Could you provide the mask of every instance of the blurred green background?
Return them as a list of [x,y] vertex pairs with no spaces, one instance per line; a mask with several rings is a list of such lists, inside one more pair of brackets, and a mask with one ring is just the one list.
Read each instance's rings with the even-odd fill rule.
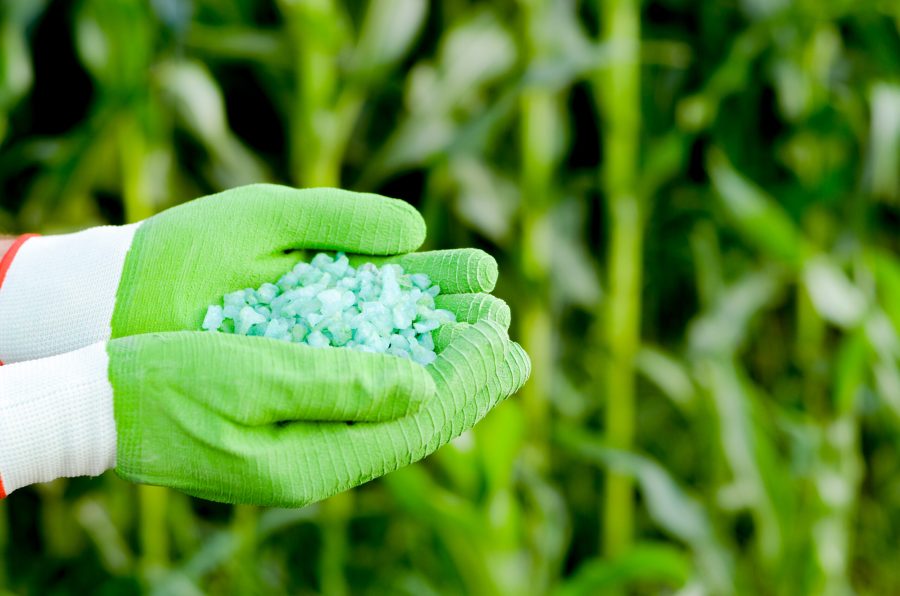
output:
[[426,248],[478,246],[497,256],[502,274],[496,293],[514,309],[513,335],[532,354],[534,374],[524,389],[469,432],[425,461],[302,511],[222,506],[157,488],[127,485],[112,474],[31,487],[0,504],[0,583],[13,593],[306,594],[883,594],[900,593],[900,7],[896,0],[494,0],[192,0],[4,0],[0,5],[0,231],[50,233],[137,220],[185,200],[243,183],[270,181],[302,186],[332,185],[401,197],[422,210],[430,228]]

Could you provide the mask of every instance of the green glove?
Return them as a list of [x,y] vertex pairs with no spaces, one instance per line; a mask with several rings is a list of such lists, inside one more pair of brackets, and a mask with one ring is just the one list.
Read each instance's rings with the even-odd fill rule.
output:
[[406,202],[375,195],[332,189],[298,189],[264,184],[236,188],[174,207],[144,221],[126,226],[106,226],[66,235],[29,238],[18,249],[0,289],[0,362],[18,362],[66,352],[109,338],[149,332],[199,329],[207,306],[220,301],[225,293],[277,279],[297,262],[305,250],[331,250],[371,255],[394,255],[416,250],[425,238],[425,226],[420,215]]
[[[57,266],[57,275],[38,275],[60,284],[70,295],[60,298],[57,291],[34,294],[30,319],[52,327],[55,319],[65,320],[74,331],[68,341],[78,348],[92,339],[144,334],[95,344],[53,358],[0,368],[0,401],[5,383],[10,395],[51,394],[15,402],[27,410],[32,403],[41,412],[23,412],[23,419],[47,421],[33,433],[23,433],[15,415],[4,419],[14,427],[6,434],[0,419],[0,473],[7,490],[55,477],[99,473],[113,466],[126,478],[176,487],[196,495],[236,502],[299,504],[318,499],[421,458],[467,428],[523,383],[529,366],[523,351],[505,337],[510,317],[508,306],[488,294],[496,282],[497,265],[489,255],[473,249],[401,254],[418,246],[424,236],[424,222],[409,205],[388,198],[327,189],[299,190],[256,184],[178,206],[134,226],[99,228],[72,235],[31,240],[20,249],[27,263]],[[275,279],[304,257],[303,249],[354,252],[353,261],[396,262],[412,273],[425,273],[443,288],[437,306],[453,311],[462,323],[440,329],[436,342],[442,354],[428,369],[387,356],[283,344],[271,340],[202,334],[157,332],[198,329],[206,307],[228,292]],[[23,329],[12,344],[51,353],[59,349],[59,333],[49,342],[36,330]],[[57,383],[35,384],[33,378],[49,371],[61,376]],[[52,428],[65,428],[69,442],[53,439]],[[300,453],[308,454],[303,465],[289,463]]]
[[[483,292],[494,288],[497,275],[496,261],[481,250],[467,249],[378,258],[354,257],[354,261],[397,262],[409,271],[425,273],[449,292],[438,297],[442,307],[452,309],[462,322],[442,327],[436,337],[437,360],[426,368],[400,360],[414,369],[391,362],[396,358],[337,349],[315,349],[267,339],[192,332],[136,336],[112,341],[110,375],[116,398],[116,423],[119,430],[117,473],[132,481],[167,485],[206,499],[285,506],[299,506],[340,492],[420,459],[474,425],[499,402],[517,391],[529,376],[530,363],[522,348],[508,339],[509,309],[504,302]],[[311,395],[310,409],[297,408],[291,416],[279,403],[298,403],[297,399],[267,398],[270,386],[291,387],[283,373],[235,377],[227,372],[252,361],[251,370],[292,370],[300,353],[306,361],[302,366],[333,372],[320,395]],[[354,370],[377,371],[386,364],[393,364],[394,396],[401,401],[389,414],[359,416],[369,390],[352,381]],[[333,396],[327,387],[348,384],[359,390],[338,415],[322,415]],[[351,353],[343,367],[335,364],[333,353]],[[210,360],[197,367],[191,354],[207,354]],[[417,400],[403,397],[433,390],[433,397]],[[231,448],[225,448],[211,437],[227,437]],[[187,395],[195,415],[189,418],[184,401]],[[320,352],[329,354],[328,362],[314,363]],[[382,398],[376,406],[386,408],[392,400]],[[202,473],[215,469],[215,480]],[[264,365],[269,358],[279,363],[271,367]],[[237,389],[240,396],[223,400]]]
[[[142,335],[114,340],[109,344],[110,380],[113,387],[117,433],[117,474],[130,481],[169,486],[209,500],[279,506],[300,506],[322,499],[421,459],[474,424],[500,401],[516,391],[527,378],[530,364],[519,346],[509,341],[502,326],[487,320],[464,328],[427,369],[395,357],[332,349],[316,349],[268,339],[193,332]],[[332,391],[322,394],[318,382],[305,383],[312,352],[328,353],[329,368],[323,372]],[[381,371],[378,379],[354,371],[354,365],[365,371]],[[383,414],[400,415],[419,408],[416,412],[389,420]],[[434,398],[421,400],[420,395],[435,391]],[[352,425],[342,421],[348,418],[358,421]],[[324,362],[317,354],[316,366]]]

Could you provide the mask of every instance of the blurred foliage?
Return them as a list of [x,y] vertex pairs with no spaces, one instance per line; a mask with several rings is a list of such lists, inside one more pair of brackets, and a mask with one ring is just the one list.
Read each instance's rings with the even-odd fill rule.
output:
[[887,594],[900,592],[900,257],[900,3],[890,0],[747,0],[696,3],[685,0],[445,0],[193,0],[3,0],[0,11],[0,230],[56,232],[140,219],[171,205],[234,185],[265,180],[303,186],[334,185],[398,196],[421,208],[429,224],[428,248],[479,245],[498,257],[503,275],[496,293],[512,303],[514,331],[534,359],[534,376],[526,387],[471,431],[424,462],[322,503],[296,511],[221,506],[157,488],[128,486],[113,475],[33,486],[0,505],[0,583],[18,593],[196,593],[589,594],[606,593]]

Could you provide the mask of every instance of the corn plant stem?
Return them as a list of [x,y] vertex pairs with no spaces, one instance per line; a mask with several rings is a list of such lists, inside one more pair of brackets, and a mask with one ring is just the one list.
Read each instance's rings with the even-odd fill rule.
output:
[[[558,160],[554,139],[560,135],[557,105],[560,94],[530,87],[520,97],[521,175],[521,209],[522,241],[520,252],[521,270],[530,289],[521,313],[521,338],[525,349],[532,358],[532,376],[521,392],[521,402],[525,410],[530,440],[536,449],[532,453],[546,453],[548,410],[549,403],[546,397],[551,391],[549,381],[553,374],[552,325],[545,288],[549,287],[545,247],[539,233],[553,198],[553,176]],[[535,0],[525,4],[522,46],[530,61],[536,59],[541,51],[531,36],[537,31],[545,9],[545,0]],[[533,462],[543,466],[547,462]]]
[[153,208],[151,203],[144,195],[143,175],[144,161],[146,150],[146,142],[140,128],[140,124],[136,116],[132,112],[124,113],[118,128],[118,137],[122,174],[123,202],[126,221],[130,223],[145,219],[153,215]]
[[[836,472],[850,487],[848,493],[851,497],[841,502],[830,501],[828,509],[819,524],[830,524],[837,529],[837,546],[842,556],[838,565],[819,565],[818,573],[822,594],[829,590],[836,592],[852,593],[850,571],[853,567],[855,545],[852,538],[860,506],[861,486],[865,471],[861,437],[863,432],[859,413],[856,404],[856,397],[865,385],[868,364],[865,344],[861,334],[853,338],[848,338],[837,354],[837,367],[841,371],[835,374],[833,397],[834,419],[824,434],[828,436]],[[831,545],[817,544],[817,550],[822,553]],[[819,561],[828,560],[820,556]]]
[[259,511],[257,507],[246,505],[238,505],[234,507],[231,525],[231,531],[235,545],[230,564],[231,580],[229,584],[234,593],[248,594],[256,592],[259,585],[257,559],[257,535],[259,519]]
[[[520,269],[528,288],[527,299],[522,301],[519,328],[519,339],[532,360],[532,376],[520,392],[520,400],[525,414],[528,448],[523,452],[525,464],[539,474],[549,468],[547,444],[549,433],[550,402],[546,397],[551,394],[555,366],[553,322],[548,293],[549,282],[545,258],[546,248],[540,238],[540,226],[547,216],[547,203],[552,195],[552,166],[543,149],[551,141],[545,136],[548,113],[553,111],[556,98],[553,94],[537,90],[524,93],[521,99],[522,173],[522,243],[520,253]],[[536,554],[530,569],[530,581],[526,584],[539,591],[545,591],[550,573],[548,558]]]
[[138,490],[140,517],[139,527],[140,537],[140,568],[145,581],[150,582],[168,567],[169,542],[166,523],[168,504],[168,493],[167,488],[147,485],[139,485]]
[[314,179],[337,179],[340,171],[333,169],[338,165],[326,149],[328,141],[322,130],[333,116],[327,113],[319,113],[325,98],[331,99],[336,83],[336,70],[333,59],[326,48],[317,47],[317,37],[308,30],[309,22],[300,7],[287,8],[288,25],[294,50],[293,58],[295,86],[291,116],[290,153],[291,173],[299,184],[307,184]]
[[35,485],[36,490],[40,493],[42,506],[40,512],[41,518],[42,540],[45,551],[52,556],[61,558],[72,557],[79,547],[83,534],[79,531],[77,523],[70,511],[64,497],[64,493],[68,480],[59,479],[51,483]]
[[[635,356],[639,347],[640,333],[643,232],[642,208],[637,193],[640,122],[640,65],[639,61],[640,9],[637,0],[611,0],[601,4],[602,39],[611,48],[613,57],[610,63],[597,74],[596,87],[602,118],[603,167],[602,182],[609,217],[608,292],[604,316],[605,340],[608,356],[606,373],[604,377],[606,427],[607,439],[611,447],[625,450],[632,449],[635,423]],[[626,551],[632,541],[634,509],[632,479],[610,470],[606,479],[606,492],[602,515],[603,548],[609,557]]]
[[339,6],[330,0],[313,9],[300,4],[284,4],[292,46],[295,86],[291,107],[290,124],[290,161],[295,182],[302,186],[316,186],[333,185],[340,181],[343,156],[353,127],[364,100],[364,93],[359,89],[348,85],[341,89],[341,73],[335,58],[335,48],[322,41],[322,36],[311,30],[315,22],[324,13],[336,21],[342,20]]
[[[521,217],[521,243],[518,248],[520,273],[527,288],[520,303],[519,326],[519,339],[532,359],[532,376],[520,392],[520,401],[525,412],[526,444],[522,459],[523,474],[538,479],[549,473],[552,466],[548,448],[551,414],[549,397],[554,392],[553,381],[556,376],[557,350],[553,308],[551,300],[548,249],[545,232],[554,203],[561,197],[557,179],[561,158],[561,141],[565,136],[564,100],[566,91],[530,84],[522,90],[519,102]],[[521,52],[526,65],[550,59],[547,39],[552,33],[549,24],[553,22],[550,12],[561,8],[551,0],[524,0],[521,25],[519,29]],[[522,593],[548,592],[558,564],[558,554],[547,548],[532,549],[528,576],[521,579]],[[523,512],[524,524],[540,532],[544,513],[538,508],[526,508]],[[539,540],[545,543],[546,535]]]
[[[807,289],[802,286],[798,289],[797,306],[796,359],[803,373],[802,389],[804,405],[816,420],[824,441],[820,449],[821,467],[829,468],[847,484],[855,483],[853,472],[857,456],[856,449],[857,423],[854,415],[836,411],[829,391],[828,380],[822,372],[828,371],[826,352],[826,324],[817,313]],[[814,483],[802,485],[801,499],[812,505],[805,508],[809,519],[804,522],[812,526],[829,529],[832,539],[825,541],[816,541],[817,560],[821,562],[813,568],[811,582],[819,593],[824,593],[827,585],[834,591],[838,585],[849,594],[850,582],[846,571],[851,568],[850,546],[846,537],[852,518],[857,490],[847,492],[854,496],[838,504],[816,496],[819,491]],[[834,437],[845,432],[853,439],[834,441]],[[841,433],[833,432],[840,427]],[[826,565],[820,561],[830,561]]]
[[[796,330],[794,357],[802,373],[802,391],[804,405],[816,422],[824,440],[820,450],[818,467],[831,468],[837,472],[844,454],[829,445],[829,428],[836,424],[844,424],[855,430],[853,422],[844,423],[840,412],[835,412],[829,393],[828,380],[824,373],[830,368],[821,364],[825,358],[826,324],[816,311],[808,287],[799,284],[796,299]],[[840,586],[846,590],[849,586],[846,571],[849,567],[847,543],[839,537],[845,535],[839,530],[847,521],[844,515],[850,507],[838,506],[818,497],[819,490],[814,482],[802,484],[797,493],[802,505],[803,523],[821,528],[827,528],[832,532],[829,540],[817,541],[815,546],[819,561],[829,560],[829,564],[819,564],[814,566],[810,574],[810,585],[816,586],[815,593],[824,593],[824,586]],[[822,244],[813,230],[807,231],[807,237],[817,244]],[[853,501],[847,498],[847,506]],[[851,440],[850,447],[855,446]]]

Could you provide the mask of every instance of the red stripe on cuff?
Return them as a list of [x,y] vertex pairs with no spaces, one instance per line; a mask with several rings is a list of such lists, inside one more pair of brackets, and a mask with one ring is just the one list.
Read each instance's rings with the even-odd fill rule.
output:
[[[23,244],[30,238],[38,236],[38,234],[23,234],[16,238],[16,239],[0,260],[0,289],[1,289],[7,273],[17,253]],[[3,488],[2,479],[0,479],[0,498],[4,498],[6,494]],[[0,366],[2,366],[2,361],[0,361]]]
[[[17,252],[25,242],[30,238],[37,236],[39,234],[23,234],[16,239],[0,260],[0,287],[1,289],[7,273]],[[0,499],[5,499],[7,495],[5,488],[3,484],[2,476],[0,476]],[[0,361],[0,367],[4,364]]]
[[16,254],[23,244],[30,238],[38,236],[38,234],[23,234],[14,241],[0,261],[0,287],[2,287],[3,282],[8,271]]

